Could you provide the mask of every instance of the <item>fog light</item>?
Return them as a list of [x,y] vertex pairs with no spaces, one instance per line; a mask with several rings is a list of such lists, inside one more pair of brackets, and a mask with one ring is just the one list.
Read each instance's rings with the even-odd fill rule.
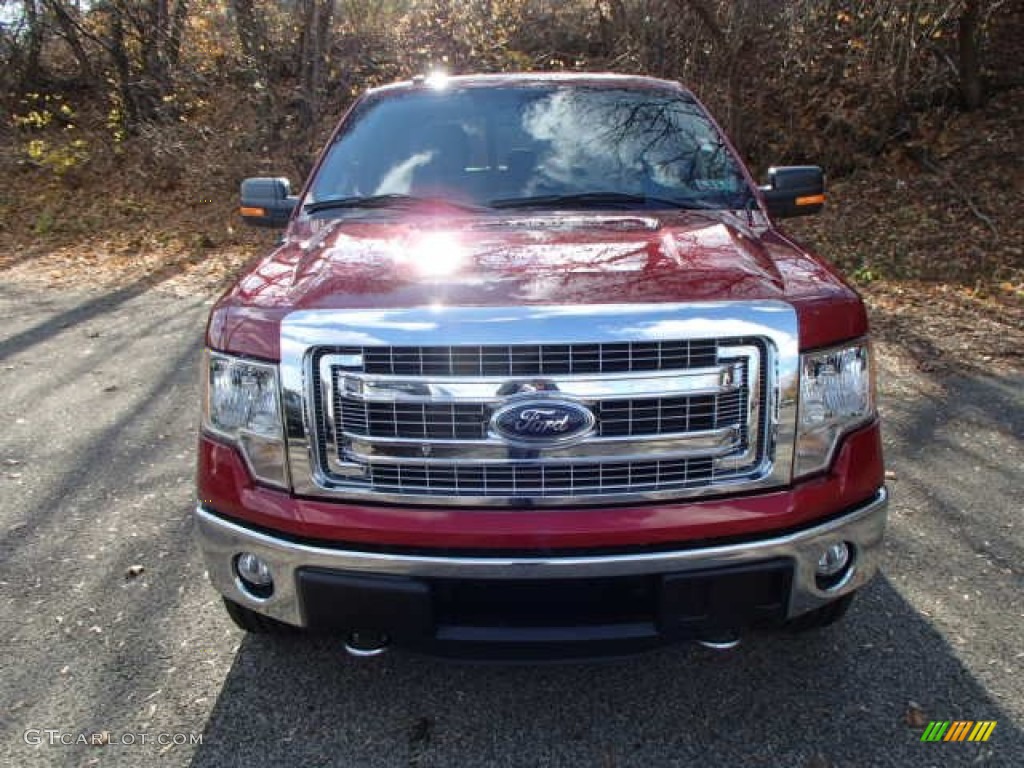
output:
[[817,568],[817,575],[824,577],[832,577],[842,572],[848,564],[850,559],[850,553],[848,545],[844,542],[838,542],[830,545],[824,550],[818,561]]
[[268,564],[254,553],[245,552],[238,555],[235,561],[235,569],[243,588],[254,597],[265,599],[273,593],[273,578],[271,570]]
[[847,581],[852,571],[852,546],[845,542],[836,542],[827,546],[822,552],[817,562],[815,580],[817,587],[822,590],[834,590]]

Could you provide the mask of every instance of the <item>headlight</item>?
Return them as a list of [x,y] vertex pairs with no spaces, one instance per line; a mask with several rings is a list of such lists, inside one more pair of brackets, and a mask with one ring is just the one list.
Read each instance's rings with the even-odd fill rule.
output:
[[799,415],[796,456],[794,473],[797,478],[826,468],[841,437],[851,430],[871,420],[875,414],[874,378],[870,358],[870,347],[865,340],[851,345],[808,353],[801,356]]
[[265,482],[282,487],[288,486],[285,471],[285,454],[276,365],[243,360],[207,350],[204,361],[204,396],[203,425],[204,429],[233,443],[240,449],[255,477]]

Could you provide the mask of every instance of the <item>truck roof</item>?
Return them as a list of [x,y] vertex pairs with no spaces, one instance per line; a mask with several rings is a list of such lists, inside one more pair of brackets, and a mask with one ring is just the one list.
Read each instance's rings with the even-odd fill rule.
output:
[[690,92],[677,82],[646,76],[601,72],[518,72],[512,73],[449,75],[438,73],[415,77],[411,80],[401,81],[367,90],[367,94],[377,94],[390,91],[400,91],[442,85],[462,87],[488,87],[557,84],[586,85],[651,90],[673,90],[685,93]]

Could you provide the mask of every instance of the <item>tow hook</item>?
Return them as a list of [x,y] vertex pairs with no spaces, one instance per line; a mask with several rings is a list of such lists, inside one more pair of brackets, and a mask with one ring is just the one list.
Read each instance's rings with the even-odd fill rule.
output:
[[344,648],[349,655],[359,658],[367,658],[381,655],[387,650],[389,639],[387,635],[377,632],[354,632],[345,637]]
[[708,649],[718,651],[727,651],[735,648],[740,645],[741,639],[738,634],[729,632],[725,632],[697,638],[696,642],[701,646]]

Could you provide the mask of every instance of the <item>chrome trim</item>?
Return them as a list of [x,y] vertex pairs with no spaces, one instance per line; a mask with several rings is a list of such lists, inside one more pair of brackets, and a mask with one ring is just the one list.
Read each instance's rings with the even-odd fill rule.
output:
[[[550,447],[536,445],[524,446],[549,461],[557,460],[559,465],[590,464],[600,458],[628,461],[723,456],[734,451],[738,444],[738,431],[734,426],[721,429],[680,433],[659,434],[651,437],[619,436],[591,438],[584,444],[557,444]],[[522,458],[509,457],[509,445],[515,445],[499,438],[476,440],[421,440],[401,438],[368,438],[345,434],[349,441],[345,454],[358,461],[386,464],[449,465],[455,462],[471,465],[536,465],[538,457]],[[407,455],[379,452],[383,448],[399,448],[416,449]],[[623,452],[623,445],[632,446],[627,454]]]
[[[296,590],[296,570],[311,567],[341,571],[432,578],[485,579],[539,579],[608,577],[647,574],[675,573],[783,558],[791,559],[795,564],[787,615],[791,618],[821,606],[864,585],[878,569],[889,495],[883,486],[872,500],[839,518],[796,532],[749,542],[663,552],[609,555],[549,557],[443,557],[363,552],[300,544],[251,530],[221,518],[199,505],[196,509],[197,534],[212,583],[223,595],[256,611],[299,627],[305,624]],[[275,574],[275,593],[266,600],[254,601],[235,586],[232,560],[241,551],[253,552],[266,561]],[[816,563],[824,547],[838,540],[852,544],[851,576],[837,589],[822,590],[816,586]]]
[[[524,465],[537,462],[538,457],[564,465],[590,463],[599,458],[620,461],[691,458],[700,456],[716,459],[729,456],[717,465],[724,473],[746,467],[767,447],[760,444],[760,383],[761,351],[757,346],[720,346],[720,354],[744,359],[717,367],[714,380],[728,383],[717,390],[684,391],[685,396],[734,393],[747,386],[746,411],[738,411],[736,422],[719,430],[603,436],[592,436],[593,427],[569,440],[552,440],[548,445],[513,441],[495,434],[493,421],[501,411],[527,401],[567,402],[585,407],[634,397],[631,385],[621,392],[615,390],[616,383],[641,377],[605,376],[600,386],[605,397],[597,397],[595,389],[586,387],[597,379],[582,375],[583,390],[590,393],[582,396],[572,375],[556,381],[535,379],[530,384],[547,387],[538,393],[505,397],[497,395],[465,403],[493,402],[505,404],[492,415],[488,439],[451,439],[378,437],[345,430],[338,414],[333,366],[319,364],[320,397],[326,424],[325,457],[328,473],[355,474],[355,463],[438,465],[457,463],[467,465]],[[488,385],[492,393],[510,385],[510,380],[497,377]],[[747,451],[735,453],[741,444],[741,429],[748,427]],[[531,450],[530,459],[509,451],[509,447]],[[420,455],[396,449],[418,447]],[[662,399],[680,395],[677,391],[663,393]],[[427,396],[417,399],[418,405],[431,402]],[[452,391],[464,382],[453,378]],[[341,443],[344,461],[334,449]],[[347,388],[352,377],[345,375]]]
[[[732,301],[703,303],[492,307],[433,307],[373,310],[301,310],[288,314],[281,323],[281,380],[293,491],[299,495],[338,499],[364,499],[404,505],[419,504],[489,507],[523,505],[603,504],[697,497],[711,493],[735,493],[785,485],[791,480],[799,356],[797,316],[792,306],[782,301]],[[749,453],[714,458],[714,472],[725,476],[704,487],[666,488],[654,490],[500,496],[468,496],[459,494],[378,492],[367,486],[363,464],[341,461],[321,432],[315,414],[317,397],[326,409],[333,408],[330,388],[322,376],[320,392],[312,392],[314,357],[318,350],[346,347],[425,347],[455,340],[464,346],[511,345],[552,345],[755,338],[764,340],[767,392],[754,394],[761,381],[751,360],[749,424],[764,424],[764,432],[748,434]],[[640,375],[610,375],[612,379],[629,382],[657,380],[657,371]],[[580,381],[608,381],[599,374],[579,374]],[[737,358],[759,347],[738,347]],[[552,376],[550,381],[575,380],[576,376]],[[731,369],[727,359],[711,370]],[[761,419],[761,399],[768,410]],[[759,449],[762,461],[752,464]],[[576,443],[577,450],[590,442]],[[545,466],[551,457],[544,452]]]
[[[535,395],[546,393],[570,393],[580,400],[613,398],[618,399],[724,394],[740,389],[743,366],[740,362],[708,368],[665,372],[649,371],[609,374],[571,374],[559,376],[425,377],[379,375],[345,372],[345,397],[368,402],[495,404],[505,401],[509,395],[501,390],[514,383],[541,388]],[[320,379],[330,381],[333,367],[341,367],[337,361],[340,355],[325,355],[321,358]]]
[[[720,347],[719,352],[742,357],[747,361],[745,365],[746,374],[749,378],[747,385],[747,414],[740,421],[740,427],[747,426],[749,432],[747,442],[747,450],[740,454],[729,454],[714,457],[715,469],[724,472],[735,471],[747,467],[760,452],[764,456],[756,472],[763,476],[770,472],[772,463],[771,453],[771,431],[761,432],[761,377],[760,373],[762,356],[759,348],[755,346],[736,345]],[[767,356],[771,359],[773,352],[768,344]],[[771,369],[769,365],[769,376],[771,376]],[[718,486],[714,481],[711,486]]]

